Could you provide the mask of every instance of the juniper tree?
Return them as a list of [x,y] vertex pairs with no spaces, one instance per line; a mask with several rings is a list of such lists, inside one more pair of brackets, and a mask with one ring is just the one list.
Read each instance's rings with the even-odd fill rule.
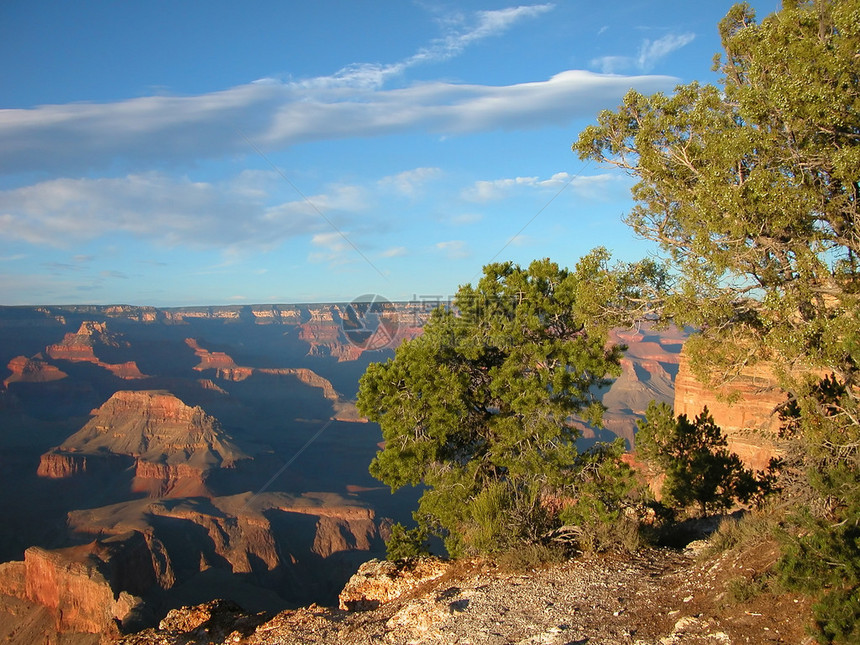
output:
[[769,492],[773,483],[772,471],[777,466],[775,461],[769,472],[756,474],[745,467],[739,457],[728,449],[727,439],[706,408],[691,421],[685,414],[675,418],[671,407],[664,403],[651,402],[644,418],[639,421],[636,442],[637,455],[654,466],[665,476],[661,490],[664,503],[683,509],[695,505],[701,515],[730,508],[737,503],[746,503],[755,497],[759,498]]
[[[626,219],[638,235],[657,243],[665,262],[663,275],[671,277],[645,306],[655,316],[702,330],[687,343],[694,371],[706,384],[725,382],[756,361],[766,360],[775,368],[794,415],[785,432],[796,460],[784,467],[799,474],[793,505],[805,505],[813,524],[796,543],[792,580],[809,588],[830,589],[818,615],[821,638],[860,639],[860,541],[845,536],[838,554],[829,535],[860,523],[860,264],[860,216],[860,0],[786,0],[781,10],[758,22],[748,4],[734,6],[719,26],[724,53],[714,61],[722,77],[718,86],[695,83],[679,86],[672,95],[628,93],[619,109],[599,114],[598,124],[585,129],[573,147],[581,156],[619,166],[638,180],[632,191],[636,204]],[[839,392],[836,400],[822,396],[824,390]],[[825,389],[823,376],[833,380]]]
[[[360,383],[357,405],[361,413],[380,424],[385,442],[370,466],[371,474],[395,490],[408,484],[426,487],[414,516],[420,527],[444,538],[450,554],[503,551],[520,543],[537,542],[559,524],[561,507],[576,500],[581,490],[583,460],[574,443],[580,434],[572,420],[573,413],[599,425],[603,409],[597,393],[619,370],[620,347],[608,345],[606,329],[595,326],[579,304],[578,295],[586,302],[607,274],[602,251],[585,258],[570,272],[547,260],[533,262],[526,270],[510,263],[488,265],[476,286],[461,286],[450,308],[436,308],[419,337],[399,346],[393,359],[369,366]],[[605,452],[608,458],[618,459],[618,450]],[[609,504],[619,504],[623,489]]]

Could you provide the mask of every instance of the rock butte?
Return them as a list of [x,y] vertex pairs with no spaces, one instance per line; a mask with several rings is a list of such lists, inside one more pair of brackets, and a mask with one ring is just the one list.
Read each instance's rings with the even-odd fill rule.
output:
[[3,381],[4,385],[8,387],[9,384],[19,382],[42,383],[59,380],[66,378],[68,375],[57,367],[47,362],[42,354],[37,354],[32,357],[18,356],[9,361],[7,367],[13,373]]
[[84,321],[77,332],[67,334],[61,343],[48,346],[45,353],[53,359],[75,362],[89,362],[108,370],[121,379],[138,379],[146,377],[139,370],[135,362],[131,361],[115,364],[109,364],[102,361],[95,355],[95,349],[98,345],[115,348],[128,344],[119,340],[116,334],[108,332],[106,323]]
[[217,420],[205,413],[202,408],[189,406],[170,393],[161,391],[118,391],[98,409],[93,411],[93,418],[82,428],[57,447],[42,456],[37,474],[44,477],[61,478],[84,473],[94,468],[105,469],[116,465],[123,466],[122,456],[134,459],[135,477],[132,492],[147,492],[154,496],[182,496],[206,494],[205,478],[212,468],[232,468],[237,461],[248,458],[223,430]]

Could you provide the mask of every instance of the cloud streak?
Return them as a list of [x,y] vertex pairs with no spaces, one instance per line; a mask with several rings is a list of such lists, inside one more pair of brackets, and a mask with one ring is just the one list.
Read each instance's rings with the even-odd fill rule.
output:
[[642,41],[638,53],[635,57],[614,55],[597,58],[591,61],[591,66],[600,69],[603,73],[612,74],[635,69],[641,72],[650,72],[658,62],[673,52],[691,43],[695,38],[695,34],[690,32],[682,34],[668,34],[655,40],[646,39]]
[[[646,92],[670,89],[678,79],[665,76],[622,76],[569,69],[544,80],[499,86],[436,81],[386,85],[414,67],[452,59],[477,42],[506,33],[517,24],[552,11],[554,4],[536,4],[444,16],[443,34],[401,61],[385,64],[355,63],[326,76],[287,82],[269,78],[215,92],[189,96],[152,96],[107,103],[80,103],[0,110],[0,175],[36,172],[78,175],[122,167],[129,172],[183,166],[203,160],[252,153],[255,147],[266,153],[303,143],[419,132],[452,135],[568,124],[576,118],[591,117],[598,109],[614,106],[630,87]],[[645,42],[636,61],[641,70],[687,42],[688,35]]]
[[379,188],[391,190],[404,196],[413,198],[421,194],[424,187],[427,183],[440,177],[443,173],[441,169],[436,167],[421,167],[382,178],[378,183]]
[[298,82],[298,86],[310,89],[338,87],[373,88],[381,87],[388,79],[403,74],[406,70],[419,65],[448,60],[460,54],[470,45],[486,38],[500,35],[522,20],[535,17],[553,9],[554,4],[539,4],[476,12],[474,24],[466,24],[462,18],[445,20],[446,34],[432,41],[430,45],[420,49],[413,55],[401,61],[385,65],[380,64],[358,63],[343,68],[331,76],[325,76]]
[[209,94],[186,97],[143,97],[113,103],[56,105],[0,110],[0,173],[9,174],[31,171],[79,173],[110,167],[119,160],[135,168],[150,168],[250,152],[248,141],[268,152],[301,143],[422,131],[449,135],[566,124],[577,118],[592,116],[597,110],[615,105],[631,86],[646,93],[670,88],[678,79],[665,76],[617,76],[570,69],[543,81],[498,86],[434,82],[387,90],[347,87],[305,88],[278,82],[253,83]]
[[638,68],[644,71],[650,71],[658,61],[673,52],[685,46],[694,40],[695,36],[693,33],[685,33],[680,35],[668,34],[654,41],[646,39],[642,44],[637,59],[637,64]]
[[235,248],[250,244],[257,248],[266,248],[292,237],[331,230],[316,210],[339,214],[343,220],[367,207],[364,191],[356,186],[333,186],[326,193],[308,197],[315,209],[302,199],[270,206],[250,200],[227,184],[197,182],[150,172],[118,178],[84,179],[56,179],[21,188],[0,192],[0,225],[8,239],[16,239],[33,244],[62,247],[112,234],[128,234],[166,246],[185,245],[194,248]]
[[461,259],[469,257],[471,253],[467,243],[462,240],[449,240],[436,243],[434,248],[444,253],[448,259]]
[[479,203],[497,201],[508,197],[517,191],[537,189],[551,191],[557,191],[565,187],[583,197],[595,198],[612,190],[613,183],[617,184],[620,180],[617,175],[606,173],[587,176],[574,176],[566,172],[559,172],[546,179],[542,179],[538,177],[526,177],[506,178],[491,180],[480,180],[462,191],[461,195],[464,200]]

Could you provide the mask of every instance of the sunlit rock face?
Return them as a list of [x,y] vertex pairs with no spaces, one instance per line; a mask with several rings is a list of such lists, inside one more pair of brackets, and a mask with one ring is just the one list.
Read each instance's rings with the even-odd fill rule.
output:
[[766,468],[771,457],[778,456],[774,441],[780,420],[773,410],[786,400],[786,395],[777,385],[772,369],[767,363],[759,363],[752,367],[744,368],[733,381],[719,388],[711,388],[701,383],[692,373],[686,353],[681,352],[679,370],[675,382],[674,410],[676,415],[685,414],[691,421],[706,407],[727,438],[730,449],[738,455],[749,468],[760,470]]
[[87,472],[95,468],[124,467],[122,456],[134,459],[135,473],[131,492],[144,492],[154,497],[207,495],[205,479],[211,469],[233,467],[237,461],[249,458],[232,441],[215,418],[205,413],[202,408],[189,406],[172,394],[162,391],[118,391],[105,403],[93,412],[94,416],[84,427],[61,444],[41,457],[38,473],[42,477],[61,478]]
[[[0,499],[0,512],[18,514],[12,529],[0,534],[0,548],[9,562],[0,564],[0,594],[29,604],[28,615],[6,613],[0,597],[0,627],[44,615],[49,621],[30,641],[43,643],[60,624],[64,631],[88,630],[108,616],[113,625],[144,621],[154,625],[169,609],[228,597],[251,611],[272,610],[314,602],[337,603],[337,594],[364,561],[384,555],[384,542],[393,521],[408,522],[418,491],[402,490],[393,496],[367,473],[382,434],[356,411],[354,400],[358,379],[371,361],[388,359],[402,340],[420,335],[430,310],[420,303],[394,303],[387,346],[357,343],[345,333],[356,314],[343,304],[206,307],[166,309],[126,306],[85,306],[0,309],[0,366],[7,366],[0,389],[0,484],[20,495],[21,503]],[[683,332],[643,329],[614,331],[612,341],[628,344],[619,380],[601,393],[607,406],[606,429],[584,428],[590,440],[612,440],[616,434],[634,443],[635,422],[652,398],[671,402]],[[153,573],[111,556],[95,545],[136,533],[144,536],[145,554]],[[89,599],[78,608],[64,605],[64,588]],[[32,561],[31,598],[27,596],[26,556]],[[142,551],[113,544],[111,552],[141,555]],[[57,624],[53,612],[67,617]],[[115,578],[114,566],[125,572]]]
[[51,359],[75,362],[86,362],[95,364],[109,371],[119,378],[126,379],[140,379],[146,376],[140,372],[135,361],[128,361],[117,363],[108,363],[101,360],[96,353],[97,348],[113,348],[128,347],[129,343],[121,339],[120,335],[108,331],[107,322],[84,321],[76,333],[66,334],[63,340],[59,343],[51,345],[46,348],[46,353]]
[[37,354],[32,357],[18,356],[9,361],[7,368],[11,371],[12,375],[5,379],[4,385],[7,386],[11,383],[23,382],[34,383],[43,383],[65,379],[68,375],[57,367],[47,362],[44,358],[42,354]]
[[159,569],[144,535],[139,532],[129,532],[123,535],[95,541],[83,545],[55,550],[48,550],[37,547],[27,549],[22,569],[24,581],[22,598],[46,608],[54,619],[56,631],[117,635],[124,621],[133,621],[135,611],[142,605],[141,596],[157,586],[169,586],[172,582],[172,573],[167,569]]

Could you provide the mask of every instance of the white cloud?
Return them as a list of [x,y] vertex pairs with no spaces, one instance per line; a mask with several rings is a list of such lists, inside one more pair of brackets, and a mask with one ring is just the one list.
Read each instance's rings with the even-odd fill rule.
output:
[[622,72],[631,69],[633,65],[633,59],[626,56],[604,56],[590,60],[590,66],[599,69],[602,73],[609,74],[613,74]]
[[[446,33],[404,60],[389,64],[357,63],[343,68],[331,76],[318,77],[299,82],[300,87],[307,88],[353,87],[358,88],[379,88],[390,78],[401,74],[408,69],[423,64],[448,60],[458,55],[474,42],[504,33],[516,23],[524,19],[535,17],[554,8],[554,4],[540,4],[476,12],[472,24],[459,14],[446,16],[440,23],[445,27]],[[269,82],[270,78],[262,81]]]
[[408,255],[408,249],[403,246],[395,246],[387,249],[381,253],[381,256],[387,258],[402,257]]
[[601,108],[614,106],[631,86],[645,93],[671,88],[678,80],[667,76],[617,76],[570,69],[547,80],[503,86],[493,86],[430,82],[389,90],[346,87],[306,88],[277,82],[248,84],[213,93],[186,97],[143,97],[118,102],[40,106],[35,108],[0,110],[0,174],[34,171],[58,171],[79,174],[113,165],[117,160],[139,167],[152,167],[163,163],[182,164],[203,158],[215,158],[231,154],[255,154],[254,147],[270,152],[304,142],[422,131],[444,134],[455,134],[567,124],[575,118],[591,116]]
[[653,67],[655,63],[672,52],[685,46],[694,40],[696,34],[690,33],[679,34],[681,35],[668,34],[654,41],[646,39],[641,45],[639,54],[637,58],[637,65],[640,70],[646,71],[650,71]]
[[526,189],[538,189],[558,192],[563,189],[568,189],[582,196],[593,198],[597,197],[611,189],[611,184],[620,180],[616,175],[605,173],[596,175],[584,176],[572,175],[566,172],[559,172],[546,179],[541,179],[537,177],[525,177],[507,178],[492,180],[479,180],[470,187],[462,191],[461,196],[464,200],[481,203],[498,200],[508,197],[516,191]]
[[435,243],[435,248],[444,252],[449,259],[460,259],[469,257],[470,253],[468,246],[465,241],[459,240],[452,240]]
[[643,40],[636,57],[612,55],[595,58],[590,61],[590,66],[597,69],[606,74],[615,74],[634,69],[644,72],[648,72],[653,69],[657,62],[671,53],[687,45],[695,39],[695,34],[689,32],[682,34],[668,34],[654,41],[647,39]]
[[43,245],[60,247],[116,233],[127,234],[169,246],[180,245],[223,248],[225,252],[247,245],[266,248],[290,238],[329,229],[329,225],[319,213],[331,213],[347,219],[366,208],[365,191],[359,187],[344,185],[331,187],[327,192],[271,206],[249,199],[244,191],[233,192],[232,181],[222,184],[194,182],[186,178],[171,178],[161,173],[151,172],[116,178],[86,179],[56,179],[25,187],[0,192],[0,220],[7,238]]
[[482,221],[484,217],[483,213],[470,212],[466,212],[451,217],[446,221],[453,226],[463,226],[473,224]]
[[419,194],[424,185],[428,182],[439,177],[443,174],[441,168],[431,167],[422,167],[385,177],[379,181],[379,186],[384,189],[390,188],[401,194],[409,197],[413,197]]
[[327,262],[333,265],[342,264],[350,261],[354,259],[352,255],[354,251],[349,240],[350,233],[346,231],[327,231],[329,232],[320,233],[313,235],[310,243],[321,250],[310,252],[307,259],[312,262]]

